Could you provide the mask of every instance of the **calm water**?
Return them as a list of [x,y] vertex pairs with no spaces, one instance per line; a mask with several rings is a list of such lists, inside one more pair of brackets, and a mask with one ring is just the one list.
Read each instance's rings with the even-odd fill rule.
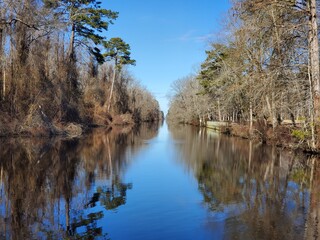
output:
[[80,139],[66,140],[53,139],[51,140],[41,139],[0,140],[0,239],[178,239],[317,239],[319,235],[320,199],[320,167],[318,159],[310,158],[274,148],[261,146],[248,141],[218,135],[213,132],[187,126],[159,126],[149,125],[134,130],[126,129],[114,129],[109,132],[98,130]]

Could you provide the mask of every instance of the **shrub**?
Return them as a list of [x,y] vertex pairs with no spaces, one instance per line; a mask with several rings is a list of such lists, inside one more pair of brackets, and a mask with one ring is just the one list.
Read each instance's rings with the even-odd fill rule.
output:
[[293,129],[295,130],[292,130],[291,135],[297,139],[301,141],[303,141],[307,139],[310,135],[307,131],[297,129]]

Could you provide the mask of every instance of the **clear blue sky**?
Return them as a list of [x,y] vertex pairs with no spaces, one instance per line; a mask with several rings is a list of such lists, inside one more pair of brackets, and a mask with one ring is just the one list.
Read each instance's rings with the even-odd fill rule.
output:
[[159,102],[161,109],[166,113],[168,109],[168,100],[166,96],[170,91],[170,87],[173,81],[195,72],[205,58],[205,51],[208,47],[210,41],[215,39],[215,34],[219,32],[230,5],[228,0],[120,0],[102,0],[104,8],[119,12],[119,16],[115,23],[109,27],[107,38],[120,37],[131,45],[132,58],[136,60],[136,66],[128,68],[134,77],[154,95]]

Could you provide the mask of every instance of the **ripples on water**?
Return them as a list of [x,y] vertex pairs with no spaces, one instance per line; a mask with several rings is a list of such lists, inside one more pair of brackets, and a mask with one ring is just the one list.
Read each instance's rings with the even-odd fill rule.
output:
[[187,126],[164,126],[159,130],[157,125],[145,125],[137,129],[114,129],[108,132],[98,129],[80,139],[22,139],[0,140],[0,239],[199,239],[317,239],[319,230],[320,176],[318,159],[256,144],[249,141],[221,136],[213,132]]

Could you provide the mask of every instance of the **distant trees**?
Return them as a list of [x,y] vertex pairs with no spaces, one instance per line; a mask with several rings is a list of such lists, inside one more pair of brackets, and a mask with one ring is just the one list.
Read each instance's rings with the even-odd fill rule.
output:
[[[129,73],[124,70],[113,80],[114,73],[120,69],[115,70],[113,65],[108,65],[106,63],[98,67],[98,73],[97,77],[91,79],[84,88],[84,99],[87,116],[90,120],[89,121],[99,125],[108,124],[107,122],[112,120],[107,117],[111,117],[110,114],[114,115],[119,114],[130,114],[135,122],[152,122],[161,119],[159,103],[155,99],[152,94],[137,82]],[[111,88],[114,83],[113,96],[111,99],[111,107],[109,111],[106,109],[109,103]]]
[[[210,114],[216,120],[226,120],[248,124],[251,132],[255,122],[271,123],[274,131],[285,120],[291,120],[294,126],[299,121],[301,128],[301,134],[309,137],[308,145],[313,148],[318,147],[317,139],[320,107],[319,102],[319,56],[316,3],[314,0],[298,1],[281,1],[269,0],[265,1],[241,0],[234,0],[228,25],[229,40],[222,43],[213,43],[207,52],[207,58],[203,63],[199,72],[197,78],[202,87],[195,96],[199,96],[200,92],[211,98],[208,103],[215,105]],[[177,111],[177,104],[171,104],[170,112]]]
[[170,121],[175,120],[181,123],[202,123],[213,111],[213,105],[210,100],[209,96],[204,95],[201,93],[202,89],[199,83],[196,78],[196,76],[191,75],[184,78],[180,79],[176,81],[172,84],[172,94],[170,97],[170,107],[167,118]]
[[156,101],[151,93],[137,82],[135,81],[131,81],[131,82],[128,86],[128,97],[129,101],[128,103],[128,107],[133,116],[133,119],[137,122],[142,122],[140,121],[149,122],[153,122],[159,120],[157,119],[162,119],[162,115],[160,111],[158,110],[160,109],[158,101]]

